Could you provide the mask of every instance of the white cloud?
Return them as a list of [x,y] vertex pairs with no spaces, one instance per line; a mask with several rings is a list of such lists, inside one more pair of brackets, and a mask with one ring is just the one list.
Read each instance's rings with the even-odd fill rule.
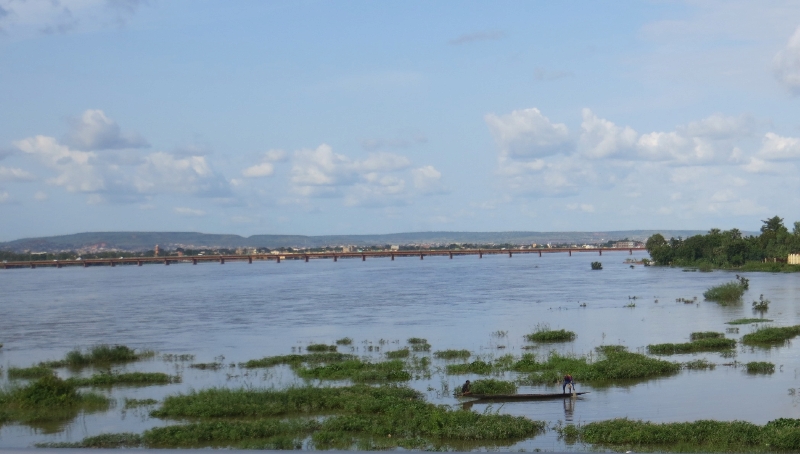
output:
[[274,172],[274,165],[269,162],[264,162],[247,168],[242,171],[242,176],[249,178],[258,178],[262,177],[271,176]]
[[149,145],[142,137],[134,133],[123,133],[117,123],[105,115],[102,110],[86,110],[79,119],[72,120],[72,129],[66,140],[67,144],[79,149],[88,151],[99,150],[149,147]]
[[8,192],[0,192],[0,204],[10,203],[12,200]]
[[567,125],[559,123],[553,123],[536,108],[520,109],[503,116],[498,116],[494,114],[487,114],[484,118],[499,149],[501,156],[506,156],[514,158],[539,157],[568,152],[572,149]]
[[719,140],[729,139],[746,136],[752,133],[753,119],[745,115],[741,115],[737,117],[730,116],[726,116],[716,113],[702,120],[690,123],[685,127],[685,131],[688,136]]
[[42,191],[37,191],[34,195],[34,199],[38,201],[43,201],[48,199],[48,194]]
[[762,146],[758,153],[757,157],[764,160],[776,161],[800,159],[800,139],[792,137],[783,137],[771,132],[767,132],[763,140]]
[[749,173],[758,174],[776,174],[780,172],[781,168],[779,165],[774,163],[765,161],[756,157],[753,157],[745,164],[741,166],[743,170]]
[[580,139],[580,146],[583,152],[587,157],[596,158],[603,158],[615,155],[625,150],[629,150],[635,145],[638,135],[632,128],[628,127],[622,128],[607,120],[599,118],[588,108],[584,108],[582,112],[583,120],[581,126],[582,131]]
[[428,194],[441,193],[446,191],[441,182],[442,173],[430,165],[414,169],[411,172],[413,177],[414,187],[421,192]]
[[360,171],[365,171],[369,172],[376,171],[393,171],[403,169],[410,166],[411,162],[407,157],[385,152],[379,152],[377,153],[371,153],[366,159],[355,163],[355,167]]
[[264,160],[272,162],[282,162],[287,160],[288,154],[284,150],[278,149],[271,149],[264,153]]
[[33,155],[46,166],[57,171],[59,175],[49,180],[51,184],[65,187],[69,192],[94,192],[103,190],[106,186],[105,181],[100,171],[92,163],[97,155],[93,152],[72,150],[68,147],[59,143],[55,138],[44,136],[37,136],[15,142],[16,146],[23,152]]
[[775,75],[780,83],[793,94],[800,94],[800,27],[798,27],[788,41],[785,47],[776,54],[773,60],[773,67]]
[[205,216],[206,212],[202,210],[185,207],[177,207],[173,210],[178,214],[184,216],[189,216],[196,217]]
[[0,166],[0,182],[27,181],[35,180],[35,176],[29,172],[18,168],[12,168]]
[[137,167],[133,184],[138,193],[145,194],[174,193],[210,197],[221,197],[229,194],[229,187],[227,182],[211,168],[205,157],[201,156],[192,156],[180,158],[164,152],[156,152],[146,156],[145,163]]
[[34,1],[0,0],[0,32],[13,36],[31,36],[39,33],[50,34],[58,33],[64,34],[80,29],[95,29],[111,26],[123,26],[129,18],[134,15],[141,5],[147,4],[147,0],[68,0]]

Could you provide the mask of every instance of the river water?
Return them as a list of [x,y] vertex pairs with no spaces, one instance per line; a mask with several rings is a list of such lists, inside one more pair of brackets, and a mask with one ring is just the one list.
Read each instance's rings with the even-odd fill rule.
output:
[[[377,359],[385,351],[401,348],[409,337],[425,337],[435,350],[468,349],[484,359],[526,352],[523,336],[544,324],[577,332],[577,340],[540,348],[540,354],[552,348],[564,353],[587,354],[600,345],[621,344],[638,353],[649,343],[688,342],[691,331],[725,331],[731,319],[755,316],[749,304],[761,294],[772,301],[767,317],[777,326],[800,324],[800,277],[796,274],[746,273],[751,283],[743,304],[725,306],[703,301],[702,294],[708,287],[733,280],[731,272],[686,272],[679,268],[629,266],[627,250],[598,256],[590,253],[537,255],[441,257],[353,260],[323,260],[188,265],[184,264],[0,271],[0,363],[4,369],[29,366],[43,360],[61,359],[67,351],[107,342],[165,353],[196,355],[194,361],[232,363],[295,351],[311,343],[329,343],[346,336],[354,339],[353,352]],[[735,358],[709,353],[664,357],[679,362],[704,358],[718,365],[714,370],[688,371],[664,378],[593,387],[578,380],[578,390],[591,393],[576,400],[493,404],[491,410],[550,422],[581,423],[620,417],[653,421],[744,420],[760,424],[779,417],[800,418],[800,343],[766,349],[738,346]],[[167,395],[214,386],[280,387],[303,383],[284,367],[249,371],[233,366],[214,372],[187,368],[189,363],[156,358],[119,367],[123,371],[158,371],[182,375],[182,384],[97,391],[116,398],[119,403],[107,412],[83,415],[63,425],[32,427],[8,423],[0,428],[0,447],[25,447],[37,442],[78,441],[88,436],[111,432],[141,432],[151,427],[176,423],[148,417],[148,409],[123,409],[122,398],[163,398]],[[471,376],[449,376],[435,366],[432,377],[409,382],[432,402],[457,405],[450,392]],[[503,449],[582,449],[562,444],[553,430]],[[750,375],[743,368],[722,364],[768,361],[777,365],[774,375]],[[522,387],[518,392],[552,392],[561,387]],[[739,325],[739,332],[726,335],[736,339],[755,329],[755,325]],[[601,260],[602,271],[591,271],[590,262]],[[695,298],[696,304],[677,303],[676,298]],[[474,411],[487,411],[486,404],[473,406]]]

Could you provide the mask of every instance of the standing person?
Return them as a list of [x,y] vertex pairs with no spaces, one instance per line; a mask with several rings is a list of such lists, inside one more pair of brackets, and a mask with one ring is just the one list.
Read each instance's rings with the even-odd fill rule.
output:
[[470,385],[470,381],[468,380],[467,379],[464,385],[463,385],[461,390],[462,394],[463,395],[467,395],[471,394]]
[[566,394],[566,387],[568,384],[571,385],[571,389],[574,390],[574,380],[571,374],[567,373],[564,377],[563,381],[562,392],[562,393]]

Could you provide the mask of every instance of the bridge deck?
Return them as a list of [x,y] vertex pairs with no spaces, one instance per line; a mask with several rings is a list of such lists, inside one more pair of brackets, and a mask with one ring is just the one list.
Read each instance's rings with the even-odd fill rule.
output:
[[311,259],[332,259],[337,262],[339,258],[360,258],[363,262],[368,257],[390,257],[392,261],[397,257],[418,257],[423,260],[425,256],[449,256],[452,260],[453,256],[478,255],[480,259],[484,255],[508,254],[509,258],[516,254],[530,254],[567,253],[571,256],[573,252],[595,252],[602,256],[603,252],[622,252],[626,251],[631,254],[635,251],[646,250],[641,246],[640,248],[559,248],[537,249],[475,249],[441,250],[393,251],[337,252],[296,253],[237,255],[212,255],[116,258],[73,260],[43,260],[3,262],[3,269],[22,268],[53,267],[60,268],[64,266],[97,266],[136,265],[140,266],[147,263],[162,263],[166,265],[173,263],[186,263],[215,262],[222,264],[228,261],[246,261],[251,263],[255,260],[275,260],[278,264],[283,260],[303,260],[307,262]]

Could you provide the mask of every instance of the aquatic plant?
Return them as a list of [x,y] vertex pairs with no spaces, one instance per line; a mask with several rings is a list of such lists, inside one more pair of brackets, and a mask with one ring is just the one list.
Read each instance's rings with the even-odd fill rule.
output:
[[714,301],[724,305],[736,303],[740,301],[744,293],[749,287],[749,280],[743,277],[737,275],[734,281],[709,288],[706,292],[703,293],[704,298],[709,301]]
[[770,374],[774,373],[775,369],[775,364],[768,362],[748,362],[746,365],[746,369],[748,373],[752,373],[754,374],[758,373],[763,374]]
[[205,421],[182,425],[162,427],[158,427],[145,431],[142,437],[143,443],[149,448],[186,447],[197,447],[233,443],[251,440],[267,439],[276,436],[299,435],[307,435],[320,428],[320,423],[313,419],[293,419],[287,420],[265,419],[230,421]]
[[135,350],[123,345],[114,345],[102,344],[93,347],[85,352],[78,349],[68,352],[63,360],[47,362],[40,364],[43,366],[56,368],[61,367],[80,368],[90,366],[106,365],[118,363],[134,362],[149,357],[155,356],[155,352],[146,350],[137,353]]
[[800,335],[800,325],[794,325],[796,326],[780,327],[763,327],[758,329],[752,333],[747,334],[742,337],[742,343],[746,345],[761,346],[766,346],[779,344]]
[[240,363],[239,366],[245,368],[265,368],[280,365],[288,365],[294,367],[298,367],[303,364],[323,364],[339,362],[356,359],[354,355],[335,352],[323,352],[325,353],[299,354],[284,355],[267,357],[256,360],[250,360],[244,363]]
[[195,360],[195,355],[191,354],[178,354],[164,353],[160,355],[160,356],[163,361],[168,362],[186,362]]
[[149,398],[145,399],[138,399],[124,398],[124,409],[136,408],[146,406],[156,405],[158,402],[157,400]]
[[697,352],[704,352],[723,351],[733,349],[736,345],[736,341],[732,339],[720,338],[700,338],[687,343],[674,343],[652,344],[647,346],[648,353],[662,355],[681,354]]
[[474,394],[492,395],[497,394],[516,394],[517,386],[514,382],[494,379],[480,379],[472,382],[471,385],[471,392]]
[[592,263],[591,261],[591,269],[594,270],[602,270],[602,263],[597,261],[593,261]]
[[758,301],[753,301],[752,306],[753,310],[763,313],[768,311],[771,300],[765,299],[763,294],[761,294]]
[[359,359],[344,361],[310,368],[302,367],[295,369],[295,371],[299,377],[304,378],[327,380],[338,380],[349,379],[355,382],[383,382],[406,381],[412,378],[410,373],[404,370],[404,365],[402,361],[396,360],[374,363],[362,361]]
[[353,339],[348,337],[346,337],[336,340],[336,344],[339,345],[350,345],[353,343]]
[[56,373],[50,368],[41,365],[25,368],[20,368],[10,367],[8,370],[8,379],[35,379],[53,375]]
[[141,435],[132,433],[109,433],[85,438],[81,441],[77,442],[60,442],[38,443],[34,445],[39,448],[63,448],[88,449],[136,448],[141,446],[143,442]]
[[218,362],[215,362],[211,363],[193,363],[188,366],[191,368],[202,370],[217,370],[223,367],[223,364]]
[[434,357],[442,359],[465,359],[470,357],[471,355],[470,351],[466,350],[457,350],[449,349],[451,350],[437,351],[433,353]]
[[705,359],[699,359],[690,361],[683,364],[684,368],[691,370],[698,370],[715,369],[716,365],[712,363]]
[[411,347],[412,351],[419,352],[427,352],[431,350],[431,345],[427,343],[422,343],[424,344],[413,344]]
[[310,352],[336,352],[337,348],[335,345],[315,344],[311,344],[306,347],[306,350]]
[[726,324],[733,325],[751,324],[755,323],[770,322],[774,321],[770,319],[756,318],[741,318],[726,322]]
[[391,351],[385,353],[386,357],[390,359],[398,359],[405,358],[409,357],[410,353],[410,352],[409,348],[404,348],[399,350]]
[[167,374],[158,372],[138,372],[124,373],[102,372],[88,377],[83,378],[75,377],[67,379],[66,382],[78,387],[87,386],[93,386],[98,387],[102,386],[125,385],[137,385],[141,386],[154,385],[161,385],[173,383],[178,383],[182,380],[180,376],[171,376]]
[[92,393],[80,393],[76,390],[76,386],[53,375],[41,378],[23,387],[11,388],[7,390],[0,390],[0,412],[4,419],[11,421],[28,422],[63,420],[74,418],[81,411],[87,412],[105,410],[110,406],[110,401],[106,397]]
[[481,360],[477,360],[470,363],[458,364],[450,364],[446,365],[446,373],[453,375],[461,375],[470,374],[487,375],[495,372],[495,367],[490,363],[485,362]]
[[690,334],[690,339],[693,341],[697,340],[704,339],[725,338],[724,333],[707,331],[705,332],[694,332]]
[[421,338],[414,337],[407,339],[407,343],[412,345],[419,344],[428,344],[427,339]]
[[528,334],[523,337],[528,341],[533,342],[565,342],[574,340],[576,336],[575,332],[564,330],[566,329],[554,330],[550,329],[549,325],[544,324],[542,325],[537,325],[535,329],[534,333]]

